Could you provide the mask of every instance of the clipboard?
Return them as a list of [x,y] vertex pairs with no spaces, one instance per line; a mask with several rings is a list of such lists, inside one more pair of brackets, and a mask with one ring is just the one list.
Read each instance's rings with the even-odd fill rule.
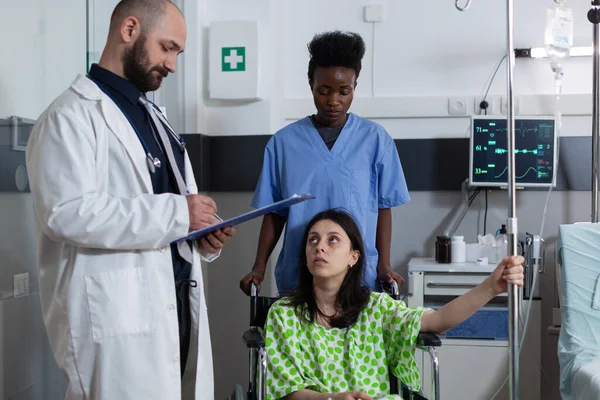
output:
[[197,240],[217,230],[234,226],[258,217],[285,209],[304,201],[315,199],[315,197],[309,194],[295,194],[288,198],[264,207],[245,213],[233,218],[229,219],[196,231],[191,232],[186,236],[175,241],[172,243],[177,243],[182,241]]

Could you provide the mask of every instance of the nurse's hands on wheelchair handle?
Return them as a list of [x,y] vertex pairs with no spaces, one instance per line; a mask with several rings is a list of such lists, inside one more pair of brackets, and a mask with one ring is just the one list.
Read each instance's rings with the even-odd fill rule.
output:
[[255,266],[250,273],[245,276],[241,279],[239,284],[240,288],[247,296],[251,296],[251,288],[252,284],[256,285],[259,291],[261,283],[264,279],[265,270]]
[[400,275],[392,270],[390,266],[378,265],[378,279],[382,286],[385,291],[391,292],[391,284],[395,281],[399,289],[403,284],[405,279]]

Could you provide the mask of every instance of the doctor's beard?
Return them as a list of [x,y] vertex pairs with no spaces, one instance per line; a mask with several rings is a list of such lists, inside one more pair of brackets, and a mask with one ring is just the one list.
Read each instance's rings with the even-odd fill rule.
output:
[[169,71],[157,65],[152,67],[146,46],[147,38],[146,34],[142,34],[131,47],[126,49],[123,54],[122,61],[125,78],[131,82],[143,93],[157,90],[161,85],[163,79],[167,77]]

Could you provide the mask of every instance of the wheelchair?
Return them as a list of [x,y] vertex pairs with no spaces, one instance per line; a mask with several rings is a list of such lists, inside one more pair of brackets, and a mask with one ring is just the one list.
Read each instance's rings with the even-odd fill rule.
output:
[[[250,305],[250,329],[243,333],[243,339],[249,351],[249,380],[247,391],[239,384],[235,385],[234,390],[227,400],[266,400],[266,384],[267,354],[262,332],[270,306],[276,302],[279,298],[259,296],[257,286],[252,283]],[[430,333],[419,333],[417,340],[417,348],[429,353],[432,365],[432,397],[427,399],[421,393],[412,391],[402,383],[389,370],[390,382],[390,394],[401,394],[404,400],[436,400],[440,400],[439,377],[439,365],[436,348],[441,346],[441,341],[437,335]],[[395,299],[400,300],[398,285],[394,282],[391,287],[391,293],[387,292]]]

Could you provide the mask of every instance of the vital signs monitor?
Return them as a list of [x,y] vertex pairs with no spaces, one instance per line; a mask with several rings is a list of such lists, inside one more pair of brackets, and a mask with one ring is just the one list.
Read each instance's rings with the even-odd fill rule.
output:
[[[556,177],[556,150],[557,138],[555,134],[555,119],[551,117],[519,117],[515,117],[515,181],[517,187],[549,187],[555,185]],[[507,119],[500,117],[476,116],[472,118],[470,142],[469,186],[496,187],[508,187],[508,152]]]

